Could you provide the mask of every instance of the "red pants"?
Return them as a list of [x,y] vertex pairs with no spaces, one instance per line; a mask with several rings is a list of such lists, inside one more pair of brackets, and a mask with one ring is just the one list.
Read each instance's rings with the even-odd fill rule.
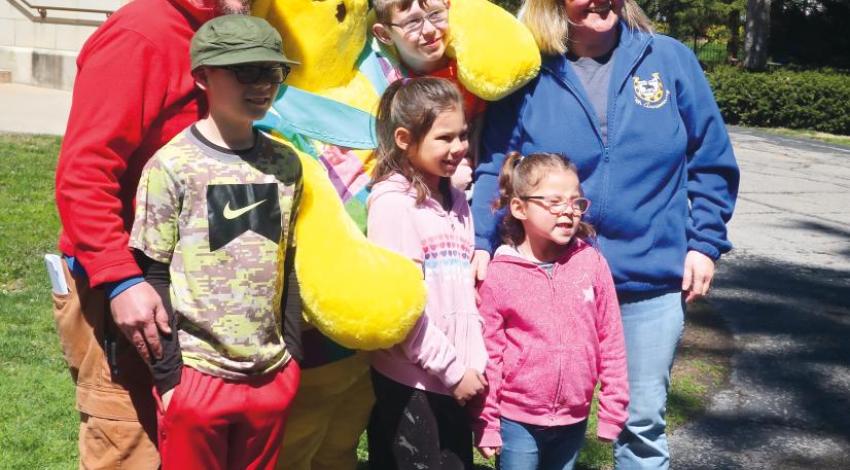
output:
[[183,367],[181,381],[174,391],[167,411],[163,414],[160,400],[157,395],[159,426],[159,447],[163,470],[176,469],[274,469],[277,462],[289,407],[299,385],[300,369],[292,359],[285,367],[277,371],[242,382],[226,380],[201,373],[189,367]]

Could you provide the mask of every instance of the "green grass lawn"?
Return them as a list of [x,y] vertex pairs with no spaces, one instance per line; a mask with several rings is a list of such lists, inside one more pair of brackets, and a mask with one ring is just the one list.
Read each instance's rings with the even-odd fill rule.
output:
[[74,407],[74,390],[60,350],[52,319],[49,283],[42,258],[44,253],[55,251],[58,227],[53,198],[53,175],[60,142],[59,138],[0,135],[0,247],[0,334],[0,457],[0,467],[10,469],[75,468],[77,417]]
[[835,144],[847,147],[850,147],[850,136],[832,134],[810,130],[781,128],[753,128],[770,133],[786,137],[797,138],[810,139],[830,144]]
[[[54,137],[13,135],[0,135],[0,267],[0,352],[0,468],[17,469],[76,468],[76,436],[78,420],[74,407],[74,391],[70,376],[65,367],[52,319],[50,289],[42,254],[54,251],[59,227],[53,199],[53,179],[60,140]],[[675,372],[669,407],[669,421],[674,427],[700,413],[704,405],[706,391],[722,381],[724,367],[702,357],[683,354],[677,365],[682,372]],[[580,467],[586,469],[612,468],[611,447],[595,440],[595,417],[592,417],[586,446],[582,453]],[[361,439],[358,455],[364,469],[366,460],[365,439]],[[493,468],[476,454],[477,461],[484,468]]]

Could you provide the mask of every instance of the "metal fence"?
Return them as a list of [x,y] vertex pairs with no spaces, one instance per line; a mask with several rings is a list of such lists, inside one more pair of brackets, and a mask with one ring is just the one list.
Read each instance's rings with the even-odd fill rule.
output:
[[694,41],[693,38],[678,38],[693,50],[703,68],[709,72],[720,65],[728,64],[732,65],[737,64],[738,60],[742,57],[742,51],[739,46],[738,50],[733,52],[729,50],[727,41],[714,41],[698,40]]

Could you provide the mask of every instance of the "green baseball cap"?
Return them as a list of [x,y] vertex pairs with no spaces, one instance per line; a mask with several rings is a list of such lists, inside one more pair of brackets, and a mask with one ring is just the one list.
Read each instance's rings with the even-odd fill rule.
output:
[[217,17],[205,22],[193,36],[190,47],[191,66],[193,71],[200,66],[225,66],[256,62],[272,62],[294,64],[299,62],[290,60],[283,54],[281,37],[278,31],[262,18],[246,15],[232,14]]

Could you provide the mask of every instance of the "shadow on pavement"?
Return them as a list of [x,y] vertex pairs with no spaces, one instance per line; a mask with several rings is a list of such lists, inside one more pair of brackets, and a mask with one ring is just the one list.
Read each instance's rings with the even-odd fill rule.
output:
[[[682,452],[672,448],[675,468],[850,468],[850,270],[782,262],[758,256],[734,255],[723,260],[719,267],[711,303],[727,320],[735,336],[732,387],[717,394],[707,414],[691,425],[678,443]],[[850,238],[850,231],[809,221],[804,228]],[[850,249],[840,254],[850,259]]]
[[798,223],[798,227],[805,230],[819,232],[835,236],[842,237],[847,242],[847,246],[839,251],[838,254],[850,260],[850,229],[843,229],[833,225],[829,225],[812,220],[800,220]]

